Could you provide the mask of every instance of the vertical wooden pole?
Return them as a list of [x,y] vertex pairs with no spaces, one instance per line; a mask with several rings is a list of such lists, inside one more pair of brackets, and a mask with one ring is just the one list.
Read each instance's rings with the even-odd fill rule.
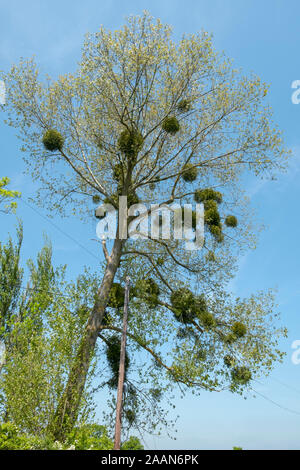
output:
[[127,335],[128,311],[129,298],[130,282],[130,278],[126,276],[125,293],[124,307],[123,326],[123,330],[121,343],[120,354],[119,374],[118,383],[117,399],[116,414],[115,435],[114,444],[114,450],[120,450],[121,440],[122,409],[123,391],[124,386],[125,370],[126,337]]

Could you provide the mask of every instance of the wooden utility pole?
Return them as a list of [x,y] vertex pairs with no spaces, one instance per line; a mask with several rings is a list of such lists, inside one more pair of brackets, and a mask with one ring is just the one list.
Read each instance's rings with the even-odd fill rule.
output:
[[116,414],[115,435],[114,444],[114,450],[120,450],[121,440],[122,409],[123,393],[125,373],[125,364],[126,342],[127,331],[128,315],[129,294],[130,286],[130,278],[126,276],[125,293],[124,307],[123,326],[123,330],[121,343],[120,354],[119,374],[118,383],[117,399]]

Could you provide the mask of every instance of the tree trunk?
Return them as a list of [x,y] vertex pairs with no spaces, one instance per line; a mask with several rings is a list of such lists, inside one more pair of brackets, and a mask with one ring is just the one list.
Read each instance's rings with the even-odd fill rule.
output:
[[102,282],[98,292],[97,298],[92,311],[88,320],[84,335],[80,344],[75,361],[69,375],[67,385],[58,405],[55,415],[49,425],[49,430],[55,439],[62,442],[65,440],[66,436],[72,429],[76,421],[80,403],[84,389],[85,383],[91,360],[96,344],[102,321],[109,297],[110,290],[117,270],[119,266],[123,243],[124,241],[117,238],[114,244],[110,258],[107,264]]

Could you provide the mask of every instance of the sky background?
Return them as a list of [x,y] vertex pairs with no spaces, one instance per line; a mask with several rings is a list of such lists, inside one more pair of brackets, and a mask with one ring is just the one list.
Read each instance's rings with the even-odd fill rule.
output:
[[[268,379],[263,380],[254,387],[261,394],[254,398],[250,394],[247,400],[228,393],[203,393],[197,398],[188,395],[184,400],[175,399],[179,415],[177,440],[173,441],[164,435],[158,438],[146,436],[145,447],[156,449],[229,449],[236,445],[248,449],[300,449],[300,366],[292,363],[292,342],[300,338],[299,306],[300,296],[300,228],[298,203],[300,196],[300,105],[291,104],[292,82],[300,78],[299,37],[300,2],[296,0],[242,0],[184,0],[119,1],[77,0],[14,0],[6,1],[0,0],[0,69],[6,70],[21,57],[35,56],[41,71],[53,76],[74,70],[80,57],[82,41],[86,32],[95,32],[101,24],[110,29],[120,28],[126,16],[148,10],[150,14],[173,26],[175,38],[204,29],[213,34],[215,49],[224,51],[246,72],[253,71],[270,84],[269,101],[273,108],[275,120],[283,131],[286,143],[294,151],[288,171],[275,182],[248,179],[245,184],[253,205],[267,228],[260,237],[258,247],[241,258],[238,274],[230,287],[241,297],[263,289],[274,287],[278,289],[277,301],[283,320],[289,331],[289,337],[280,344],[287,354],[283,364],[277,367]],[[99,265],[99,246],[91,239],[95,237],[95,218],[84,224],[73,219],[53,219],[50,223],[42,209],[34,210],[20,200],[18,212],[24,223],[23,259],[34,257],[43,243],[43,232],[49,236],[53,244],[55,264],[68,264],[68,271],[73,278],[81,272],[84,264],[96,269]],[[25,167],[14,130],[4,126],[2,114],[0,120],[0,176],[9,176],[12,182],[10,188],[21,191],[25,201],[35,192],[30,177],[23,174]],[[16,217],[0,215],[0,241],[6,240],[9,233],[15,233]],[[81,243],[88,251],[82,249],[69,236]]]

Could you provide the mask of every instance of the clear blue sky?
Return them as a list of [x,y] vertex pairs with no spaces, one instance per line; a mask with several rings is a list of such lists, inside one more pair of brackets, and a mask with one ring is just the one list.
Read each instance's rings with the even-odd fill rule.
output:
[[[277,182],[247,181],[248,190],[259,216],[268,227],[261,236],[258,248],[241,259],[239,272],[231,287],[242,296],[263,288],[278,287],[278,302],[284,322],[289,330],[289,338],[280,345],[287,353],[284,364],[276,368],[269,379],[256,386],[257,391],[284,407],[295,410],[298,414],[282,409],[261,397],[244,399],[230,394],[204,393],[198,399],[188,396],[182,401],[177,399],[177,410],[181,417],[178,423],[178,440],[173,441],[164,436],[159,439],[146,438],[149,448],[213,449],[218,448],[230,449],[234,444],[245,448],[300,449],[300,367],[291,363],[291,343],[300,337],[299,309],[300,291],[299,261],[300,257],[300,223],[298,217],[298,203],[300,196],[300,107],[291,103],[291,82],[300,78],[299,33],[300,3],[296,0],[205,0],[155,0],[147,1],[51,0],[0,0],[0,68],[5,70],[21,56],[26,57],[35,55],[41,70],[54,76],[74,69],[79,56],[84,33],[96,31],[101,23],[108,28],[119,28],[128,14],[139,14],[145,9],[155,16],[172,25],[176,36],[203,29],[213,33],[215,47],[222,50],[246,71],[254,71],[271,85],[269,97],[277,122],[283,131],[288,145],[294,153],[288,172],[280,177]],[[42,233],[47,233],[53,242],[55,262],[68,264],[69,273],[76,276],[85,264],[97,269],[98,245],[90,239],[95,237],[95,220],[84,225],[73,219],[55,219],[54,223],[88,248],[95,256],[88,254],[31,209],[20,202],[18,214],[24,221],[25,237],[23,252],[24,258],[35,255],[38,247],[42,246]],[[4,125],[0,115],[1,167],[0,176],[9,176],[12,180],[11,188],[21,190],[24,198],[32,196],[34,189],[29,177],[22,174],[24,167],[15,133]],[[16,221],[15,216],[0,216],[0,240],[6,239],[8,233],[13,232]]]

